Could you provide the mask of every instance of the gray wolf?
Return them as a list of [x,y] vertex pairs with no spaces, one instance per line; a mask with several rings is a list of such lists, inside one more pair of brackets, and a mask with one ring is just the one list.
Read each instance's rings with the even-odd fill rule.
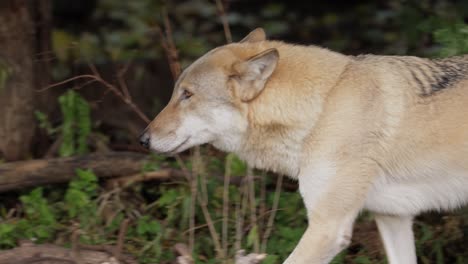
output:
[[302,46],[267,40],[263,29],[256,29],[241,41],[216,48],[197,60],[185,70],[176,83],[170,102],[149,125],[140,138],[143,145],[162,153],[177,153],[197,145],[208,143],[221,150],[235,153],[254,167],[284,174],[298,180],[308,217],[308,227],[297,246],[284,263],[327,263],[350,243],[354,220],[361,210],[373,211],[390,264],[415,264],[416,257],[412,227],[413,217],[421,212],[431,210],[448,210],[462,206],[468,202],[468,55],[436,60],[405,56],[348,56],[315,46]]

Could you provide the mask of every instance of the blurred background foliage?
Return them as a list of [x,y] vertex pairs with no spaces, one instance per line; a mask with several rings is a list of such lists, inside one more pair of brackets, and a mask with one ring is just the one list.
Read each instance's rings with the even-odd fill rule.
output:
[[[463,23],[468,11],[468,3],[464,1],[407,0],[403,1],[344,1],[336,0],[313,3],[298,1],[226,1],[228,20],[235,39],[239,39],[252,28],[263,27],[271,38],[304,44],[313,44],[325,46],[331,49],[351,54],[378,52],[388,54],[411,54],[431,57],[441,47],[434,42],[433,31],[449,28],[457,31]],[[77,4],[71,4],[65,1],[56,1],[54,12],[56,19],[53,38],[55,51],[60,60],[75,59],[92,59],[96,62],[104,62],[110,60],[125,60],[139,58],[156,58],[162,56],[162,51],[157,42],[156,28],[162,24],[161,10],[165,9],[170,13],[174,37],[182,58],[189,60],[195,58],[212,48],[225,42],[216,8],[213,2],[204,0],[162,2],[153,0],[126,1],[104,0],[84,0]],[[77,45],[78,48],[70,50],[70,44]]]
[[[163,14],[167,12],[180,63],[184,67],[209,50],[226,42],[218,10],[214,1],[203,0],[183,1],[136,0],[132,1],[106,0],[88,0],[74,1],[54,0],[53,5],[51,75],[54,82],[90,72],[89,65],[93,65],[112,83],[118,83],[116,72],[123,67],[129,68],[126,78],[135,102],[147,116],[153,117],[168,100],[173,85],[165,50],[161,43],[161,32],[165,31]],[[178,242],[186,242],[190,223],[191,187],[187,182],[159,183],[138,183],[124,189],[108,190],[91,170],[78,170],[72,183],[61,185],[54,184],[0,195],[0,249],[15,247],[20,239],[30,239],[38,243],[49,242],[70,245],[69,236],[78,227],[81,231],[81,244],[115,244],[119,227],[124,219],[132,219],[124,249],[138,258],[140,263],[170,263],[176,258],[171,246]],[[417,0],[359,1],[355,0],[301,1],[233,0],[223,2],[234,40],[239,40],[253,28],[263,27],[270,38],[301,44],[322,46],[351,55],[366,53],[436,57],[468,53],[468,1]],[[79,81],[57,88],[58,94],[50,104],[55,104],[55,111],[36,110],[36,119],[46,141],[34,150],[31,156],[41,158],[50,146],[60,138],[60,148],[55,155],[64,157],[104,150],[121,150],[122,145],[135,147],[137,134],[146,125],[126,105],[103,93],[102,86],[94,84],[86,85]],[[418,218],[415,225],[419,263],[468,263],[468,212],[462,210],[442,215],[429,213]],[[234,256],[239,213],[243,214],[240,247],[254,251],[268,228],[267,221],[275,200],[276,177],[261,177],[262,172],[255,172],[255,196],[253,213],[259,218],[255,224],[246,216],[253,212],[246,203],[244,187],[229,185],[229,249],[224,261]],[[306,227],[307,221],[296,183],[285,179],[272,232],[266,245],[267,263],[281,263],[292,250]],[[236,158],[206,147],[201,150],[202,168],[195,171],[198,176],[197,188],[203,191],[215,227],[220,233],[225,189],[219,176],[229,172],[234,176],[246,178],[247,170],[245,164]],[[351,247],[337,257],[333,263],[387,263],[370,214],[364,213],[359,219]],[[193,255],[197,263],[218,263],[213,240],[206,226],[206,216],[199,207],[193,217],[197,225]],[[156,156],[141,170],[152,171],[165,167],[181,169],[181,163],[171,158]],[[0,88],[10,72],[0,61]],[[182,158],[189,170],[195,168],[193,156],[183,154]]]

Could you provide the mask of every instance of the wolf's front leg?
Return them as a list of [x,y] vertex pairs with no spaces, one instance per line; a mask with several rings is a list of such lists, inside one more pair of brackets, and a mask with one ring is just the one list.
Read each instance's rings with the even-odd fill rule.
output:
[[308,168],[302,171],[299,177],[299,188],[308,212],[309,226],[293,252],[284,263],[289,264],[325,264],[332,260],[334,256],[349,245],[352,234],[352,226],[357,215],[363,206],[368,190],[371,185],[375,170],[374,166],[360,162],[345,162],[346,166],[341,167],[337,164],[330,162],[313,162],[317,165]]
[[329,221],[310,223],[298,244],[294,250],[284,263],[285,264],[316,264],[329,263],[333,258],[337,254],[348,246],[351,238],[352,226],[353,221],[337,221],[337,218]]

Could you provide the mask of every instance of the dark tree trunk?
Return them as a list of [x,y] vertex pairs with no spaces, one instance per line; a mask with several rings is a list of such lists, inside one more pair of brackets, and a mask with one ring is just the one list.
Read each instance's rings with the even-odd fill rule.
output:
[[24,158],[29,154],[33,135],[35,130],[34,109],[34,95],[35,91],[34,86],[35,81],[34,74],[34,66],[33,62],[34,52],[33,42],[34,36],[34,25],[28,7],[27,1],[23,0],[2,0],[0,3],[0,71],[3,80],[0,84],[0,152],[4,159],[9,160],[18,160]]
[[[37,90],[45,87],[51,83],[51,63],[55,55],[52,50],[51,43],[52,17],[52,4],[50,0],[29,0],[30,10],[34,23],[34,37],[33,42],[34,54],[34,66],[35,70],[34,83]],[[42,111],[49,114],[57,105],[55,102],[56,96],[51,92],[54,90],[48,90],[36,94],[37,98],[37,102],[36,106]]]
[[36,108],[46,113],[52,111],[54,105],[49,92],[39,93],[35,91],[50,83],[50,59],[52,55],[50,42],[52,13],[50,0],[1,0],[0,5],[0,156],[9,161],[23,159],[29,156],[35,133],[36,122],[33,114]]
[[[55,55],[52,49],[51,42],[52,20],[52,5],[51,0],[29,0],[30,11],[34,21],[35,34],[34,35],[34,69],[35,73],[34,78],[34,86],[36,90],[42,89],[42,92],[35,92],[35,109],[44,113],[53,121],[54,113],[58,112],[58,105],[57,100],[60,90],[58,89],[51,89],[43,90],[43,88],[48,86],[51,82],[51,65]],[[43,156],[50,147],[50,137],[44,129],[36,127],[32,144],[32,148],[31,152],[33,157]]]

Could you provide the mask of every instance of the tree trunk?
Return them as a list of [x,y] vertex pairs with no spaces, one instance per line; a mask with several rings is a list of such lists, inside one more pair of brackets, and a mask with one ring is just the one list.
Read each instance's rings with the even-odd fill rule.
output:
[[0,154],[7,160],[18,160],[27,157],[30,152],[31,143],[35,129],[34,110],[34,96],[35,91],[34,86],[35,81],[33,60],[34,54],[34,24],[29,11],[27,1],[23,0],[1,0],[0,5]]
[[[34,56],[33,60],[34,66],[34,86],[36,90],[42,89],[51,83],[51,65],[55,55],[52,49],[51,43],[52,21],[52,5],[51,0],[29,0],[29,9],[34,22],[35,33],[34,36]],[[58,101],[58,97],[61,91],[60,89],[49,89],[39,92],[35,92],[35,109],[44,113],[50,118],[59,111]],[[32,144],[32,151],[32,157],[43,156],[50,146],[50,137],[44,129],[36,127]]]

